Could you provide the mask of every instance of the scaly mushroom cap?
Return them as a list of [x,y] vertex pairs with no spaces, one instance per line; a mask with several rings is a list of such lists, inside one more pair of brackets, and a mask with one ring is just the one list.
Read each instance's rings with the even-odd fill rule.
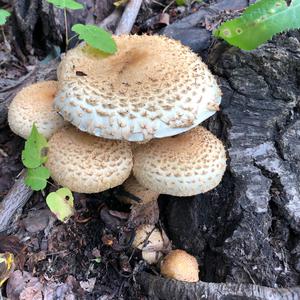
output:
[[132,167],[132,153],[129,143],[122,141],[113,141],[95,137],[80,131],[72,126],[62,129],[53,135],[48,144],[49,148],[48,153],[48,159],[45,166],[50,170],[52,178],[59,184],[68,188],[73,191],[81,193],[95,193],[103,191],[121,184],[129,177]]
[[145,225],[138,226],[136,233],[132,246],[141,250],[142,250],[142,256],[145,261],[149,264],[153,264],[157,263],[162,256],[162,252],[160,250],[164,250],[164,242],[163,237],[160,231],[153,225]]
[[225,171],[226,165],[226,156],[224,147],[221,141],[214,136],[214,135],[204,128],[200,126],[190,131],[175,137],[171,137],[159,140],[153,140],[146,144],[138,146],[134,152],[134,164],[133,171],[134,175],[140,184],[150,189],[159,193],[177,196],[191,196],[211,190],[219,184]]
[[[146,188],[139,184],[139,183],[134,176],[131,176],[124,182],[123,187],[126,191],[133,195],[137,197],[141,200],[140,204],[145,204],[154,201],[156,201],[159,196],[159,193],[152,191],[151,190]],[[129,204],[136,204],[139,203],[135,201],[126,196],[123,196],[123,195],[118,198],[123,202]]]
[[161,274],[166,277],[169,278],[187,282],[199,282],[199,271],[198,264],[196,258],[189,254],[183,250],[173,250],[165,257],[162,263],[161,268]]
[[55,132],[65,124],[63,119],[53,108],[54,97],[57,91],[57,87],[58,85],[56,81],[45,81],[33,84],[22,89],[15,97],[10,104],[8,112],[8,122],[11,129],[14,133],[26,139],[30,134],[34,122],[37,127],[39,132],[48,138]]
[[142,225],[137,228],[135,237],[132,245],[133,245],[134,248],[137,248],[141,250],[148,250],[159,249],[163,249],[164,244],[161,232],[153,225],[152,225],[144,224],[146,225]]
[[112,139],[123,139],[131,141],[141,141],[170,136],[187,131],[215,113],[221,100],[221,93],[216,81],[206,66],[197,55],[177,41],[161,36],[114,36],[119,51],[114,55],[104,57],[94,52],[83,43],[74,49],[69,51],[59,66],[58,75],[60,86],[55,102],[55,106],[65,119],[69,121],[81,130],[97,136]]

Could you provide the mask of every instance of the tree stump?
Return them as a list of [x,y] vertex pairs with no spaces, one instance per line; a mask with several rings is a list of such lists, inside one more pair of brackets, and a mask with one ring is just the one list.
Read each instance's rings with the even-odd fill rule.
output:
[[202,280],[212,282],[250,283],[274,287],[290,287],[298,284],[300,277],[300,243],[299,239],[300,229],[300,137],[300,41],[298,32],[279,36],[274,42],[267,44],[252,52],[245,52],[220,42],[209,53],[208,62],[213,72],[217,75],[223,92],[222,111],[206,125],[223,140],[228,150],[228,168],[221,185],[211,192],[191,198],[169,198],[164,210],[168,233],[175,246],[184,249],[200,258]]
[[[14,48],[20,58],[26,61],[29,54],[38,56],[42,54],[41,51],[48,52],[56,45],[62,47],[65,42],[65,34],[64,11],[55,7],[44,0],[14,0],[13,7],[13,14],[11,30],[11,39],[14,43]],[[89,24],[99,24],[113,9],[114,0],[90,0],[86,1],[82,0],[77,0],[84,5],[84,9],[72,11],[68,10],[67,13],[68,23],[67,25],[70,33],[72,25],[76,23]],[[38,48],[40,52],[36,52]]]

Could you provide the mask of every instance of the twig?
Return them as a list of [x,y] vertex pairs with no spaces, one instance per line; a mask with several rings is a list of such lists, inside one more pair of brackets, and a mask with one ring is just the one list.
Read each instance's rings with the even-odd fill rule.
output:
[[69,43],[68,30],[68,26],[67,15],[67,11],[65,7],[64,10],[64,17],[65,29],[65,33],[66,47],[66,51],[67,53]]
[[116,35],[127,34],[129,34],[131,31],[139,11],[143,0],[129,0],[129,1],[126,7],[119,23],[115,32]]
[[106,30],[108,30],[112,32],[115,30],[116,26],[118,23],[120,19],[122,14],[122,10],[120,8],[116,8],[113,12],[98,24],[101,27]]
[[23,170],[20,176],[16,181],[8,193],[4,198],[0,204],[0,232],[6,231],[8,228],[13,217],[17,210],[23,207],[29,199],[33,193],[33,192],[30,188],[26,186],[24,181],[25,177],[25,171]]
[[300,287],[286,288],[271,288],[257,285],[245,284],[223,283],[212,283],[204,282],[190,283],[167,279],[144,272],[137,276],[138,281],[141,285],[143,290],[153,299],[177,300],[190,299],[188,300],[205,299],[212,299],[216,300],[227,299],[244,299],[259,300],[263,299],[274,300],[296,300],[300,298]]

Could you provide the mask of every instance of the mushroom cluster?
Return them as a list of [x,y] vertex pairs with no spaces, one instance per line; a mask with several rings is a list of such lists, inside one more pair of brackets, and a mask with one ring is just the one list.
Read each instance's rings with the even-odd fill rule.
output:
[[[114,37],[119,51],[114,55],[106,56],[83,43],[66,53],[57,70],[58,82],[52,81],[40,82],[26,87],[17,94],[9,107],[8,120],[12,131],[24,138],[28,138],[33,122],[44,136],[50,139],[47,166],[51,173],[54,181],[77,192],[88,193],[97,193],[121,184],[128,178],[132,170],[137,182],[144,188],[149,189],[141,197],[150,197],[149,190],[153,191],[153,200],[161,193],[179,196],[189,196],[205,192],[215,187],[220,182],[226,166],[226,159],[224,147],[218,139],[204,128],[197,125],[217,111],[221,100],[221,92],[214,77],[198,56],[179,42],[162,36],[148,36],[126,35]],[[132,148],[129,142],[142,142]]]
[[197,125],[218,111],[221,100],[221,92],[215,79],[201,59],[188,48],[177,41],[161,36],[149,36],[125,35],[114,37],[118,50],[115,55],[105,55],[83,43],[66,53],[57,70],[58,81],[45,81],[26,87],[17,94],[10,105],[8,119],[12,131],[24,138],[28,138],[33,122],[39,131],[49,139],[48,160],[46,164],[51,173],[52,179],[58,184],[69,188],[73,191],[85,193],[96,193],[122,184],[131,174],[135,176],[124,185],[145,202],[156,201],[160,193],[178,196],[189,196],[209,191],[218,185],[226,169],[226,155],[222,142],[206,129]]

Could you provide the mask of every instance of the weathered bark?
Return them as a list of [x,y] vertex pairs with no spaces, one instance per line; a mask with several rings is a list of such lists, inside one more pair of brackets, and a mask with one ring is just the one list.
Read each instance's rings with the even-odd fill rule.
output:
[[167,279],[145,273],[138,275],[142,287],[152,300],[156,299],[167,300],[196,300],[200,299],[219,300],[262,300],[266,299],[271,300],[298,300],[300,296],[300,287],[276,289],[256,285],[238,284],[211,283],[205,282],[189,283]]
[[9,192],[0,203],[0,233],[7,230],[13,217],[18,209],[22,209],[33,193],[31,189],[25,185],[24,181],[25,175],[24,171],[21,176],[17,179],[11,190]]

